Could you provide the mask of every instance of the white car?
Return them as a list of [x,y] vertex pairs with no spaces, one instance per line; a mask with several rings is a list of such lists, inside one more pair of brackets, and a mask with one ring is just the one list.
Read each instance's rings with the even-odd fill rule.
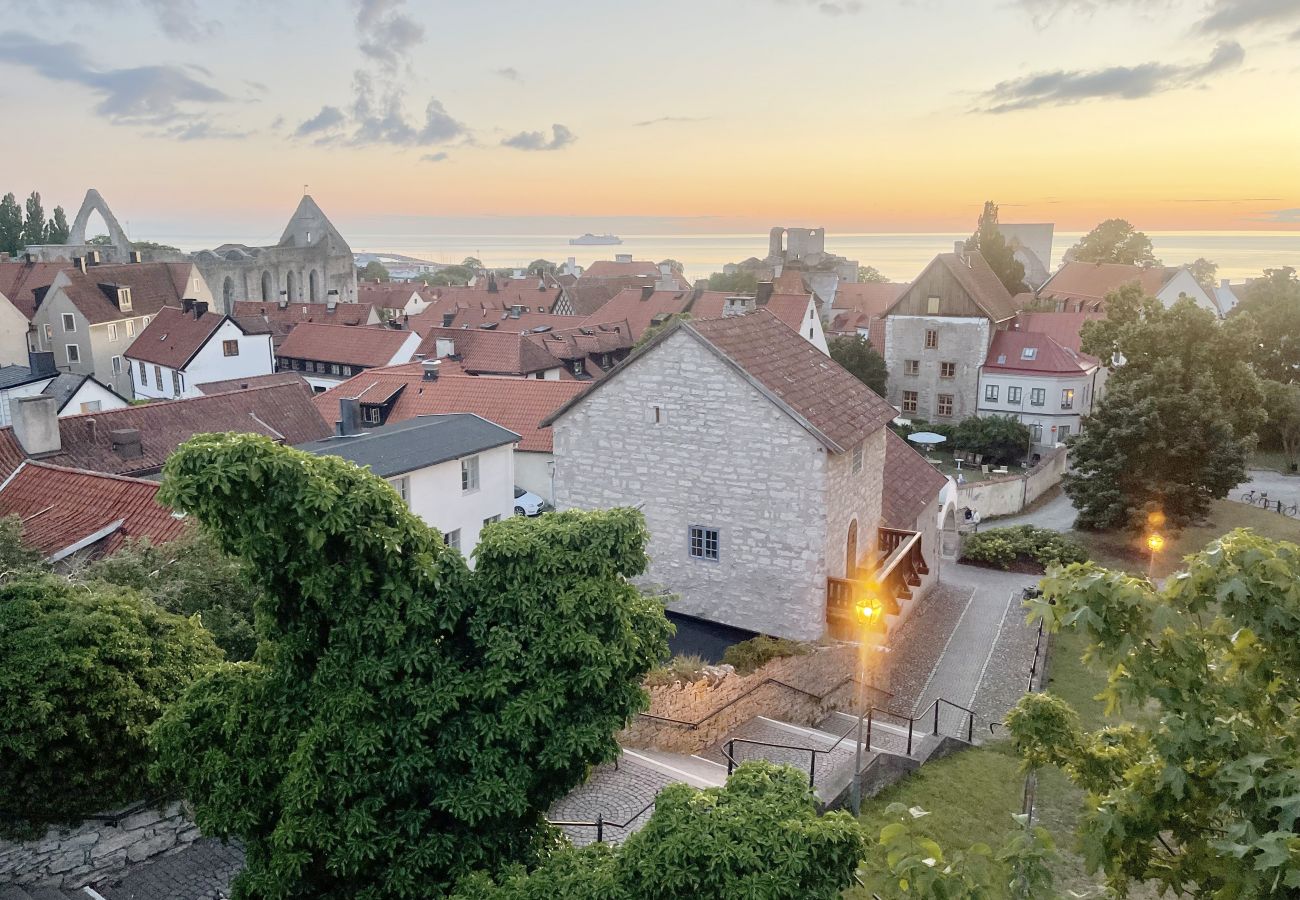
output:
[[514,492],[515,500],[514,511],[515,515],[538,516],[542,511],[545,503],[542,498],[516,485]]

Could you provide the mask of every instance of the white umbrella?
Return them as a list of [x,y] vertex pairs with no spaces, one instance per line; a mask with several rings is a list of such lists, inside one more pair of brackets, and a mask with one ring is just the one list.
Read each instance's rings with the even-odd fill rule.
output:
[[908,436],[909,441],[922,445],[927,448],[927,450],[946,441],[946,437],[940,434],[931,432],[918,432]]

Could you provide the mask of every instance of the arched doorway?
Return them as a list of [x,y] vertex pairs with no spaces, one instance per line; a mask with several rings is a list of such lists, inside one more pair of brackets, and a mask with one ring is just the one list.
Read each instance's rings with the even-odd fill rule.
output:
[[310,302],[320,302],[319,291],[319,281],[318,274],[316,269],[311,269],[308,278],[309,296]]
[[845,575],[846,579],[853,579],[857,577],[858,563],[858,523],[855,518],[849,525],[846,542]]
[[233,279],[229,276],[225,276],[223,283],[222,292],[223,306],[224,312],[230,312],[233,308],[235,288]]
[[286,284],[287,296],[290,302],[294,302],[299,299],[296,273],[291,269],[287,274]]
[[271,302],[275,299],[274,292],[274,288],[271,275],[269,271],[264,270],[261,279],[261,297],[263,302]]
[[955,505],[949,503],[945,509],[940,540],[942,556],[947,559],[956,559],[960,549],[960,542]]

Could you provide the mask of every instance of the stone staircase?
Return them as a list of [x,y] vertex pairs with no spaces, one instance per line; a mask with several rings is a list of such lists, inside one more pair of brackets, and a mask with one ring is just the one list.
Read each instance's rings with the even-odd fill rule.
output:
[[24,886],[9,884],[0,884],[0,900],[92,900],[96,895],[89,893],[84,889],[63,889],[30,885]]

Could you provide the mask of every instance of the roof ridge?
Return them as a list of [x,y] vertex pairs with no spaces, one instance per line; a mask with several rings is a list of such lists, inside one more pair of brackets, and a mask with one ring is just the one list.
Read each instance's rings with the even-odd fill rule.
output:
[[156,490],[161,487],[161,483],[150,479],[104,472],[99,472],[82,468],[60,465],[36,459],[24,459],[25,466],[35,467],[73,474],[84,475],[142,485],[149,486]]

